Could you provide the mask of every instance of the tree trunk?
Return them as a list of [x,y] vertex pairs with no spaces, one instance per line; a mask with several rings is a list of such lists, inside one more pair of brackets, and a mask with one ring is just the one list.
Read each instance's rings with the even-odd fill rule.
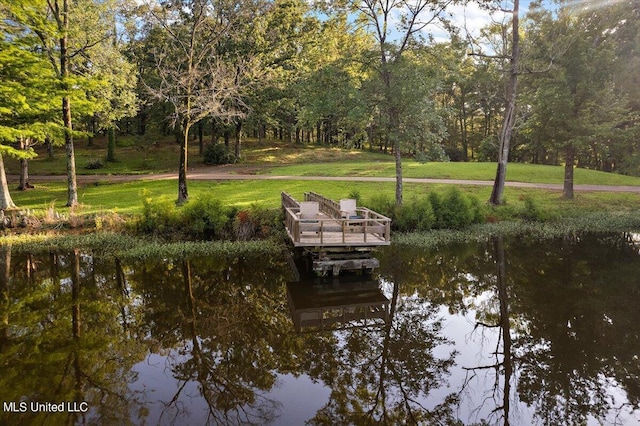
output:
[[21,159],[20,162],[20,181],[18,189],[21,190],[26,190],[33,187],[29,182],[28,163],[29,159]]
[[234,152],[236,160],[236,161],[240,160],[241,156],[241,147],[242,125],[242,120],[238,120],[236,123],[235,148]]
[[11,264],[11,246],[8,246],[0,250],[0,304],[2,315],[0,319],[0,353],[2,353],[9,340],[9,310],[10,300],[9,287]]
[[396,175],[395,195],[396,205],[398,206],[402,205],[403,191],[402,163],[401,156],[401,151],[398,140],[394,144],[394,151]]
[[566,150],[565,167],[564,175],[563,192],[563,199],[574,199],[574,184],[573,186],[574,174],[575,150],[571,144]]
[[87,125],[89,134],[87,138],[87,147],[93,147],[94,145],[94,139],[95,119],[93,116],[87,120]]
[[0,153],[0,210],[3,210],[11,208],[15,208],[16,206],[12,200],[9,190],[8,183],[6,177],[3,158]]
[[69,0],[64,0],[63,5],[61,36],[59,41],[60,49],[60,73],[64,95],[62,99],[62,107],[63,123],[65,130],[65,146],[67,161],[67,190],[68,194],[67,207],[72,207],[78,205],[75,157],[73,137],[73,129],[71,111],[71,102],[68,92],[70,88],[67,81],[69,72],[68,55],[68,41],[69,19]]
[[178,177],[178,195],[177,204],[179,205],[183,204],[188,201],[187,178],[188,143],[189,129],[188,125],[185,119],[185,123],[183,123],[183,133],[181,142],[180,153],[180,159]]
[[[18,191],[19,190],[23,191],[34,187],[29,184],[28,159],[22,158],[20,161],[20,182],[18,187]],[[26,138],[20,138],[20,149],[26,152],[31,145],[30,139]]]
[[147,114],[146,107],[144,103],[141,104],[137,117],[138,119],[138,125],[137,134],[141,136],[146,134],[146,128]]
[[217,134],[217,128],[216,124],[215,119],[212,118],[211,131],[211,143],[215,145],[217,142],[218,135]]
[[199,151],[199,155],[202,156],[204,152],[204,140],[203,127],[202,122],[198,122],[198,133]]
[[461,133],[462,155],[462,161],[467,162],[468,160],[468,141],[467,122],[467,118],[466,103],[464,95],[461,100],[461,109],[459,117],[459,122]]
[[74,249],[73,253],[71,277],[72,283],[72,331],[74,339],[78,339],[81,334],[81,325],[80,292],[81,287],[80,264],[80,255],[78,249]]
[[510,318],[509,299],[507,283],[507,279],[505,253],[504,247],[500,238],[494,239],[494,247],[496,254],[498,296],[500,308],[500,326],[502,333],[503,358],[504,378],[502,409],[504,416],[503,426],[509,426],[510,402],[510,396],[511,382],[513,371],[512,356],[511,352],[512,342],[510,332]]
[[49,159],[53,159],[54,157],[54,148],[53,141],[46,137],[45,142],[47,149],[47,155]]
[[507,102],[502,130],[501,129],[498,157],[498,162],[496,176],[489,202],[494,205],[500,205],[504,203],[504,190],[510,144],[516,116],[516,105],[517,83],[519,57],[520,53],[519,44],[519,0],[514,0],[513,16],[512,21],[512,51],[510,61],[510,73],[509,84],[507,88]]
[[115,129],[113,126],[108,128],[108,143],[106,161],[111,162],[115,162],[116,160],[115,156],[116,134]]

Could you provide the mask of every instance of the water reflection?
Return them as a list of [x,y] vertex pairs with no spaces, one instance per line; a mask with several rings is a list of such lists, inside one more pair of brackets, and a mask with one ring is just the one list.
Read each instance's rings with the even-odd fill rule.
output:
[[389,300],[383,293],[377,280],[370,276],[366,275],[352,275],[329,279],[318,277],[304,282],[296,281],[287,283],[287,297],[294,327],[298,332],[303,331],[335,330],[340,328],[361,327],[383,327],[389,320]]
[[[571,236],[554,242],[494,240],[484,244],[452,245],[429,251],[392,246],[380,253],[381,267],[376,275],[325,281],[304,276],[296,281],[284,258],[206,258],[124,261],[107,254],[77,250],[55,253],[0,252],[0,374],[1,424],[302,424],[569,424],[640,424],[640,284],[640,256],[637,238],[632,234]],[[88,410],[53,412],[20,411],[20,402],[87,403]]]
[[[526,241],[494,241],[485,245],[449,246],[430,253],[407,250],[392,254],[415,266],[406,272],[405,291],[415,292],[440,303],[450,314],[463,315],[469,324],[463,338],[459,337],[456,346],[461,352],[450,382],[460,382],[461,418],[465,423],[518,424],[635,424],[640,422],[638,407],[640,313],[637,308],[640,299],[638,246],[630,234],[571,236],[554,242]],[[453,315],[447,320],[455,324]]]
[[[421,298],[400,296],[401,276],[395,276],[385,284],[390,296],[384,294],[378,281],[367,275],[355,275],[332,280],[308,279],[288,285],[293,321],[297,328],[306,325],[317,333],[302,335],[306,345],[315,355],[302,357],[301,369],[313,379],[320,381],[330,390],[329,398],[307,423],[316,425],[355,424],[413,424],[439,422],[446,425],[454,422],[453,409],[456,402],[453,394],[436,403],[429,401],[431,392],[446,380],[449,367],[453,364],[453,351],[442,357],[434,355],[434,348],[446,346],[449,342],[442,334],[442,320],[436,316],[437,308]],[[323,317],[301,317],[302,314],[321,314]]]

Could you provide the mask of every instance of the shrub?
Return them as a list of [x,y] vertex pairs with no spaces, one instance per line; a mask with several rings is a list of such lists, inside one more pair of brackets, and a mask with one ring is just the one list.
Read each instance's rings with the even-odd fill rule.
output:
[[452,187],[443,198],[442,203],[442,210],[444,213],[443,219],[445,228],[454,229],[461,229],[473,223],[474,216],[469,202],[457,187]]
[[486,222],[489,210],[487,204],[481,204],[477,197],[470,196],[469,199],[470,206],[472,213],[472,223],[482,223]]
[[421,199],[415,199],[408,203],[396,208],[394,212],[393,220],[394,226],[397,230],[404,231],[426,231],[432,229],[435,222],[435,218],[431,204],[428,198],[425,197]]
[[359,206],[362,199],[360,192],[356,190],[352,190],[348,195],[347,198],[356,200],[356,204]]
[[395,205],[395,201],[388,196],[379,194],[371,198],[367,204],[367,207],[374,211],[390,218],[392,218],[394,214]]
[[206,164],[211,165],[230,164],[235,162],[235,158],[233,154],[229,153],[224,145],[216,143],[217,144],[210,144],[206,146],[203,157],[203,162]]
[[434,228],[446,228],[445,219],[445,214],[442,197],[437,193],[432,190],[429,194],[428,198],[431,205],[434,216]]
[[485,162],[493,162],[497,161],[498,157],[498,142],[494,136],[489,136],[483,139],[477,152],[478,161]]
[[220,200],[207,197],[203,198],[199,198],[185,205],[182,211],[182,224],[186,232],[199,237],[209,238],[219,238],[224,236],[227,230],[227,226],[231,224],[236,212],[234,209],[224,207]]
[[264,209],[253,203],[249,209],[237,211],[233,226],[236,239],[243,241],[259,238],[265,238],[276,234],[276,230],[280,228],[282,223],[282,214],[280,209]]
[[524,209],[521,215],[522,218],[528,221],[540,221],[545,219],[544,214],[540,208],[531,197],[528,196],[524,198]]
[[86,164],[84,168],[89,170],[93,170],[100,169],[104,167],[102,160],[98,159],[94,159],[96,160],[91,160]]
[[446,150],[446,148],[443,148],[439,143],[432,143],[428,149],[424,150],[417,151],[414,155],[414,159],[420,163],[435,162],[446,162],[450,161],[450,156]]
[[166,197],[162,197],[157,199],[153,199],[143,192],[142,196],[143,200],[143,210],[141,219],[139,225],[140,230],[144,232],[163,234],[172,232],[178,224],[180,220],[180,215],[175,206],[175,203]]

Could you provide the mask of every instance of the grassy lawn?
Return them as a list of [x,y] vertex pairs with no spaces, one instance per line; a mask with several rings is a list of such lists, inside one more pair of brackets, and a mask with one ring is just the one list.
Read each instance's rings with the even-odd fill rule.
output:
[[[251,167],[253,173],[261,174],[303,176],[338,176],[395,177],[395,163],[391,155],[360,150],[349,150],[311,145],[299,145],[278,141],[269,141],[259,145],[256,140],[248,139],[243,143],[241,166]],[[96,138],[90,148],[84,140],[76,142],[76,159],[77,173],[85,175],[134,174],[147,174],[177,171],[179,146],[169,138],[158,143],[154,140],[137,137],[121,137],[116,152],[117,162],[105,162],[106,142],[105,138]],[[403,163],[403,176],[409,178],[426,178],[484,180],[493,180],[496,172],[496,163],[419,163],[407,158]],[[517,182],[548,183],[562,184],[564,176],[564,167],[514,163],[508,165],[507,180]],[[575,172],[575,184],[622,185],[640,186],[640,178],[577,168]],[[57,148],[54,159],[47,158],[45,147],[38,147],[39,156],[30,162],[30,175],[64,175],[66,171],[66,161],[63,148]],[[212,166],[205,166],[198,152],[197,142],[193,141],[190,146],[190,170],[202,169],[217,170]],[[19,170],[18,161],[6,158],[7,174],[17,174]],[[104,166],[99,169],[87,169],[86,165],[101,160]]]
[[[268,170],[268,174],[277,175],[308,176],[332,176],[395,177],[395,165],[393,161],[377,161],[364,164],[360,162],[344,162],[334,163],[330,166],[310,164],[291,165],[275,167]],[[475,162],[463,163],[419,163],[412,160],[405,160],[403,164],[403,177],[412,178],[458,179],[491,181],[495,178],[496,164]],[[517,182],[546,183],[562,184],[564,177],[564,168],[560,166],[554,166],[514,163],[510,163],[507,169],[507,180]],[[640,178],[636,177],[575,168],[574,184],[579,184],[640,186]]]
[[[280,194],[283,189],[298,199],[302,199],[305,191],[314,191],[335,199],[344,198],[358,192],[364,205],[374,196],[385,195],[391,199],[394,199],[394,183],[311,181],[283,180],[270,181],[249,180],[216,182],[194,181],[189,182],[190,199],[208,196],[212,196],[221,200],[223,204],[245,207],[255,204],[262,207],[274,208],[280,206]],[[590,211],[621,211],[640,210],[640,198],[637,194],[619,193],[577,193],[575,200],[570,201],[562,200],[560,192],[535,189],[506,188],[505,194],[507,205],[499,208],[505,211],[523,209],[526,197],[532,198],[542,210],[554,216],[573,216]],[[126,215],[141,213],[143,192],[152,198],[165,197],[171,200],[177,199],[177,185],[175,180],[164,180],[159,181],[143,180],[125,183],[80,185],[79,198],[81,205],[76,211],[82,213],[115,212]],[[68,210],[64,205],[66,201],[65,183],[56,183],[39,184],[36,189],[24,192],[14,191],[12,198],[22,208],[29,208],[36,211],[48,209],[52,204],[56,210],[63,212]],[[433,190],[444,193],[450,185],[428,185],[406,183],[405,188],[404,199],[409,201],[414,197],[423,197]],[[463,186],[458,188],[468,195],[477,198],[482,204],[489,198],[491,187]]]
[[[338,176],[393,177],[395,173],[393,157],[385,154],[274,142],[259,144],[253,139],[244,143],[243,160],[238,171],[276,175],[307,176]],[[189,181],[190,199],[207,196],[217,197],[225,204],[245,207],[255,204],[265,207],[277,207],[280,203],[280,192],[284,190],[301,200],[305,191],[315,191],[337,200],[358,193],[365,206],[368,199],[381,194],[394,199],[394,183],[279,180],[217,182]],[[115,153],[119,161],[105,164],[102,169],[87,170],[83,166],[97,159],[103,159],[106,152],[106,141],[97,137],[92,147],[86,147],[86,140],[77,143],[77,165],[79,174],[144,174],[176,171],[179,146],[169,139],[157,144],[135,138],[122,139]],[[122,214],[133,214],[141,212],[143,191],[151,197],[166,197],[173,201],[177,196],[177,184],[175,180],[144,180],[122,183],[109,183],[107,177],[96,184],[80,184],[78,213],[116,212]],[[502,210],[523,209],[525,199],[530,198],[544,211],[554,216],[574,216],[587,211],[611,211],[640,210],[640,198],[637,194],[593,193],[578,192],[572,201],[562,200],[559,191],[507,188],[505,193],[507,204]],[[493,181],[496,163],[420,163],[407,159],[403,164],[404,177],[482,180]],[[66,187],[64,181],[38,184],[35,178],[36,188],[25,192],[12,191],[12,196],[18,207],[41,211],[53,206],[59,211],[66,212]],[[562,167],[512,163],[508,167],[507,181],[562,184],[564,171]],[[575,184],[619,185],[640,186],[640,178],[581,169],[575,169]],[[66,169],[63,148],[57,148],[55,160],[47,159],[44,152],[30,163],[31,175],[64,174]],[[408,201],[415,197],[421,197],[433,190],[443,192],[451,186],[405,183],[404,199]],[[483,203],[489,198],[491,187],[463,186],[459,189]],[[190,149],[190,170],[204,169],[195,140]],[[7,158],[8,173],[17,173],[18,163]],[[208,170],[232,170],[212,167]]]

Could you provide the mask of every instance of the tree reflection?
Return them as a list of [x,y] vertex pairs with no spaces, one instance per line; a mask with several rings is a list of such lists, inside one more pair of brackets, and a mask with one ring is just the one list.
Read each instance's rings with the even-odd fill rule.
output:
[[75,249],[71,252],[52,256],[36,256],[29,254],[15,255],[9,281],[2,284],[12,295],[3,314],[7,321],[4,343],[0,357],[0,364],[7,366],[0,380],[0,389],[3,401],[53,403],[87,403],[88,412],[74,411],[59,413],[44,412],[2,413],[0,422],[6,424],[55,424],[97,422],[129,424],[129,407],[135,404],[136,397],[127,390],[129,368],[133,362],[141,356],[142,349],[136,342],[125,339],[116,315],[118,307],[113,298],[103,298],[103,294],[112,293],[112,282],[105,280],[98,284],[94,276],[99,260]]
[[[628,234],[571,236],[555,241],[520,240],[506,242],[495,240],[486,245],[450,246],[431,251],[405,249],[394,253],[412,267],[401,291],[423,295],[427,300],[446,306],[450,313],[474,313],[476,318],[475,335],[485,347],[488,338],[495,338],[495,348],[489,350],[494,361],[467,366],[467,375],[460,396],[476,403],[474,411],[477,421],[507,424],[514,423],[513,414],[528,416],[529,406],[540,424],[583,424],[592,418],[618,425],[640,417],[640,366],[638,349],[640,345],[640,289],[637,278],[640,274],[640,256],[638,244]],[[489,383],[479,380],[488,374],[493,378]],[[483,395],[478,401],[471,396]]]
[[307,356],[302,367],[314,379],[322,380],[331,390],[330,399],[308,423],[317,425],[340,424],[455,424],[453,413],[455,399],[450,395],[437,401],[432,392],[445,380],[449,369],[453,362],[454,354],[450,352],[443,357],[435,356],[435,350],[445,348],[449,342],[442,336],[442,324],[436,313],[437,308],[421,297],[400,292],[408,268],[401,262],[390,264],[380,272],[390,292],[390,306],[389,321],[381,328],[353,328],[327,333],[319,333],[308,336],[306,345],[315,356]]
[[[623,425],[625,413],[639,409],[640,364],[638,360],[640,344],[640,289],[637,279],[640,273],[640,258],[637,247],[623,235],[606,236],[585,236],[563,239],[558,250],[549,250],[539,243],[529,247],[538,261],[534,265],[519,256],[518,265],[518,280],[518,308],[527,319],[527,332],[518,336],[516,343],[522,374],[519,384],[520,396],[523,401],[536,407],[537,416],[546,424],[556,423],[575,424],[584,423],[589,415]],[[623,389],[626,397],[615,389]]]
[[494,238],[492,242],[493,254],[495,265],[495,278],[489,281],[495,283],[495,293],[497,293],[498,309],[497,317],[490,324],[487,319],[494,317],[493,312],[480,312],[480,320],[475,323],[474,332],[484,333],[484,329],[497,329],[496,347],[491,354],[496,361],[492,364],[462,368],[467,372],[461,392],[462,393],[474,388],[478,385],[473,382],[485,371],[495,371],[494,384],[490,389],[485,389],[485,393],[482,397],[482,405],[474,410],[477,414],[481,413],[483,407],[491,400],[493,405],[487,418],[493,424],[501,424],[505,426],[510,425],[510,408],[513,367],[512,341],[510,319],[509,293],[507,279],[507,265],[504,246],[502,238]]
[[[133,262],[83,250],[29,255],[8,249],[0,253],[0,399],[7,401],[87,401],[91,409],[88,413],[0,413],[0,424],[97,423],[109,424],[204,423],[215,424],[276,423],[281,412],[277,387],[278,375],[305,376],[330,390],[330,398],[309,415],[311,424],[461,424],[463,406],[477,403],[476,422],[495,423],[584,424],[591,420],[621,424],[640,419],[640,327],[639,246],[627,235],[575,236],[552,242],[495,240],[488,244],[448,246],[430,252],[393,246],[385,251],[378,277],[389,303],[390,320],[377,329],[357,328],[308,334],[295,333],[287,308],[285,259],[227,258],[159,259]],[[496,339],[488,349],[490,361],[457,365],[442,319],[475,314],[477,336]],[[453,387],[446,382],[456,380],[463,367],[469,368],[465,393],[457,394],[464,377]],[[517,412],[532,407],[539,419],[516,419]],[[159,359],[165,362],[158,368],[151,364]],[[154,382],[144,381],[149,372]],[[467,340],[466,351],[475,343]],[[483,375],[489,382],[474,379]]]
[[180,349],[168,351],[167,359],[173,378],[180,384],[170,400],[164,401],[160,421],[180,423],[189,418],[198,418],[202,413],[188,412],[189,408],[180,401],[196,396],[186,391],[193,384],[197,384],[198,396],[204,404],[195,404],[196,411],[205,408],[206,412],[202,421],[208,424],[262,424],[272,421],[278,414],[279,404],[265,395],[274,387],[276,379],[275,370],[295,355],[273,349],[283,345],[282,340],[292,327],[282,302],[284,277],[282,273],[272,274],[276,282],[266,280],[264,275],[276,265],[265,263],[264,268],[256,267],[257,259],[244,260],[240,259],[230,263],[222,259],[199,259],[168,262],[162,267],[138,268],[149,313],[153,318],[152,337],[161,340],[161,347]]

